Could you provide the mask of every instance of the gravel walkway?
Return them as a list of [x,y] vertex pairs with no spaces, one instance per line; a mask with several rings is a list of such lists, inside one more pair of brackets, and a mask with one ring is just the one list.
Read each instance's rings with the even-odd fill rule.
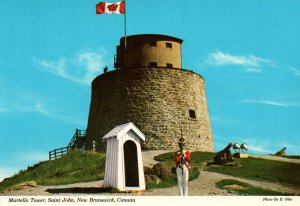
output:
[[[82,183],[78,183],[66,185],[54,186],[45,186],[29,187],[22,190],[17,190],[9,191],[0,194],[1,195],[12,195],[16,196],[21,195],[32,195],[36,196],[43,195],[56,195],[54,196],[63,195],[101,195],[108,196],[115,195],[122,196],[128,195],[132,196],[136,195],[151,196],[174,196],[178,195],[178,188],[179,187],[175,186],[171,188],[155,189],[148,191],[141,192],[135,193],[108,193],[102,190],[103,181],[93,181],[95,182]],[[276,183],[271,183],[259,181],[250,180],[239,178],[228,175],[217,173],[205,171],[201,170],[198,178],[190,182],[189,183],[189,196],[224,196],[235,195],[232,193],[228,192],[228,190],[223,190],[216,187],[215,183],[223,179],[227,179],[228,178],[237,180],[243,182],[248,183],[254,186],[281,192],[290,193],[297,195],[300,195],[300,191],[299,188],[293,187],[289,187]],[[144,166],[152,167],[156,162],[153,158],[155,156],[162,153],[169,152],[167,151],[148,151],[143,153],[143,158]],[[288,162],[292,159],[273,157],[275,156],[255,156],[255,158],[266,158],[281,161],[286,161]],[[299,159],[296,163],[300,163]],[[253,155],[250,156],[254,157]]]

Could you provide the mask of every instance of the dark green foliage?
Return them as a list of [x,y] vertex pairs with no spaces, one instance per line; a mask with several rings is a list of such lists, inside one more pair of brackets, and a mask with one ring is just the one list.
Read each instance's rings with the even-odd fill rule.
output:
[[74,150],[67,155],[55,160],[43,162],[37,164],[31,167],[24,171],[22,170],[17,174],[11,177],[6,179],[0,183],[0,191],[5,189],[12,185],[31,180],[36,181],[38,185],[53,185],[66,184],[91,181],[100,180],[104,178],[105,159],[105,154],[97,153],[96,152],[78,151]]
[[235,159],[239,166],[240,167],[218,166],[212,166],[204,168],[208,171],[215,172],[232,175],[232,176],[261,181],[279,182],[280,184],[291,185],[295,186],[300,187],[300,180],[299,176],[300,172],[300,164],[296,164],[284,162],[251,158],[246,159]]
[[161,154],[157,156],[154,157],[154,160],[162,162],[167,162],[174,161],[174,153],[170,152],[162,154]]
[[[241,195],[261,196],[267,196],[265,195],[274,196],[284,196],[293,195],[291,194],[278,192],[270,190],[268,190],[252,186],[252,185],[235,180],[229,179],[225,179],[216,183],[216,186],[221,189],[226,189],[236,194]],[[225,187],[231,185],[235,185],[242,186],[240,187],[242,188],[233,190]]]
[[189,181],[191,181],[198,178],[200,174],[200,172],[198,168],[191,168],[189,172]]

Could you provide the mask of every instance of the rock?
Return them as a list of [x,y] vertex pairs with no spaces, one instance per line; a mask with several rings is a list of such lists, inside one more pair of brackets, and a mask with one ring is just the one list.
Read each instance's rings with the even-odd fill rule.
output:
[[172,179],[176,179],[176,173],[175,175],[172,171],[174,166],[174,164],[170,163],[156,163],[152,168],[146,167],[144,167],[145,180],[146,184],[159,184],[161,181],[166,180]]
[[176,178],[176,175],[172,172],[172,168],[174,165],[172,164],[162,163],[158,163],[154,165],[152,169],[155,175],[157,175],[159,178],[164,179],[171,179]]
[[151,174],[152,173],[152,169],[150,167],[144,166],[144,174]]
[[145,176],[145,180],[146,184],[157,184],[161,181],[156,175],[152,175],[146,174]]
[[13,185],[6,190],[8,191],[23,190],[28,190],[34,188],[38,187],[37,186],[37,183],[34,181],[29,181],[25,182]]

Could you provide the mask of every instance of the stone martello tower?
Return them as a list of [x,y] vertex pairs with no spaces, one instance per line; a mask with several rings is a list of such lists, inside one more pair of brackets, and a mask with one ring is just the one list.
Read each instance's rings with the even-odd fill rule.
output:
[[164,35],[152,34],[142,34],[127,37],[126,51],[125,48],[125,38],[121,38],[115,59],[115,66],[116,70],[104,73],[95,78],[92,83],[92,91],[90,108],[87,131],[86,146],[91,149],[94,141],[97,150],[105,150],[104,144],[101,138],[114,127],[125,123],[132,122],[146,135],[146,140],[142,148],[155,150],[162,149],[174,150],[178,148],[177,142],[180,136],[180,130],[182,129],[187,149],[203,151],[214,151],[214,144],[207,105],[206,99],[204,79],[198,74],[191,71],[182,69],[181,48],[182,40],[174,37]]

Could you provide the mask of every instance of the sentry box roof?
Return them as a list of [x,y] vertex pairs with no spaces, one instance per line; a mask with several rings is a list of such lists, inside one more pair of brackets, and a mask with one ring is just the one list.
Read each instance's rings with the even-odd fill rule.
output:
[[103,137],[103,141],[104,141],[110,138],[115,137],[118,139],[131,130],[136,133],[136,135],[144,141],[145,141],[145,135],[131,122],[129,123],[128,123],[121,125],[115,127]]

